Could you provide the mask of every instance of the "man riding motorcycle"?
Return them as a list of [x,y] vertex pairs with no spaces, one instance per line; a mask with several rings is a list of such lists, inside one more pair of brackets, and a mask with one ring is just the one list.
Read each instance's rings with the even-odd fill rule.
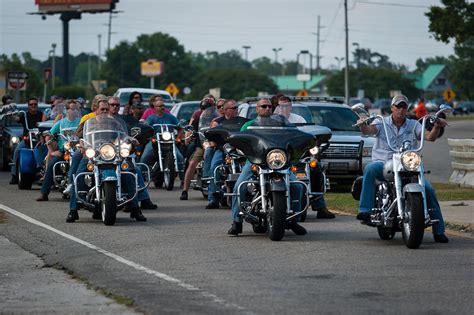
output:
[[[393,151],[389,150],[387,136],[383,131],[381,120],[375,120],[371,125],[366,125],[363,119],[359,119],[358,125],[362,133],[368,135],[374,135],[376,139],[372,152],[372,162],[368,163],[364,171],[362,189],[360,200],[360,211],[356,218],[366,222],[370,221],[371,212],[374,207],[375,188],[376,179],[383,180],[383,174],[384,162],[392,158]],[[390,127],[387,128],[391,142],[401,143],[411,137],[414,129],[418,140],[420,140],[422,128],[421,124],[416,120],[407,119],[407,111],[409,102],[406,96],[402,95],[398,95],[393,98],[391,104],[391,116],[384,117],[385,123]],[[435,242],[445,243],[450,242],[444,233],[445,229],[444,222],[440,207],[436,197],[435,191],[429,182],[425,180],[427,208],[433,208],[432,219],[440,220],[432,227]],[[446,121],[440,118],[435,124],[431,131],[425,131],[425,140],[430,141],[435,141],[440,133],[441,128],[447,125]]]
[[[240,210],[240,205],[237,196],[240,192],[237,190],[242,182],[247,181],[252,178],[253,174],[251,168],[251,164],[248,160],[244,166],[243,165],[242,171],[238,179],[235,184],[233,193],[231,211],[232,209],[232,216],[233,220],[231,228],[227,231],[229,235],[237,235],[242,233],[242,219],[239,214]],[[241,131],[244,131],[258,119],[261,118],[268,118],[272,115],[272,111],[273,107],[269,99],[263,98],[258,101],[256,105],[257,119],[252,120],[242,126]],[[291,225],[289,227],[295,234],[300,235],[304,235],[307,233],[306,229],[294,221],[291,221]],[[296,187],[295,193],[301,195],[302,191],[300,191],[299,187]]]

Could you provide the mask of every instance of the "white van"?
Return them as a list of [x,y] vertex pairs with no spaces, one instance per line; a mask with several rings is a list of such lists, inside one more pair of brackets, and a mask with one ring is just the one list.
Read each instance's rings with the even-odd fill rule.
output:
[[170,93],[164,90],[153,89],[143,88],[120,88],[112,95],[119,97],[122,109],[124,105],[128,103],[129,99],[131,93],[135,91],[139,92],[142,96],[144,105],[147,106],[149,101],[150,97],[157,94],[161,95],[165,103],[169,103],[173,102],[173,98]]

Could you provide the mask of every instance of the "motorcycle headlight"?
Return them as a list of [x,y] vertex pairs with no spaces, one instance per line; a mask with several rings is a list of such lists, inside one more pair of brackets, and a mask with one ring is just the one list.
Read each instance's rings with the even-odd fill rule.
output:
[[317,155],[319,152],[319,148],[320,147],[316,146],[314,147],[309,150],[310,154],[315,155]]
[[86,149],[85,153],[87,158],[92,159],[94,157],[95,157],[96,152],[95,151],[95,150],[91,148],[87,148],[89,149]]
[[12,144],[16,144],[19,143],[20,139],[19,137],[14,136],[10,138],[12,139],[11,140]]
[[113,159],[116,155],[115,148],[110,144],[105,144],[99,149],[99,153],[102,159],[108,161]]
[[131,151],[132,147],[131,143],[127,143],[125,142],[121,144],[120,149],[120,155],[125,158],[129,156]]
[[65,150],[70,150],[71,149],[71,145],[70,142],[65,142],[63,146]]
[[271,169],[279,169],[283,167],[286,163],[287,159],[286,155],[284,151],[277,149],[275,149],[270,151],[267,155],[266,160],[267,163]]
[[172,136],[170,132],[166,131],[164,131],[161,135],[162,139],[165,141],[167,141],[171,140]]
[[401,156],[401,161],[404,168],[408,171],[416,171],[420,165],[421,163],[421,157],[417,152],[411,151],[405,151]]

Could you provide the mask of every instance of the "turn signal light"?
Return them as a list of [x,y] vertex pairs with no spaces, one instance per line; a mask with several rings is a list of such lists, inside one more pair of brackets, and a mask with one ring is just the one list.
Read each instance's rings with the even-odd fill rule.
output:
[[89,171],[93,171],[94,167],[95,166],[91,163],[88,163],[87,166],[87,170]]
[[123,170],[127,170],[129,167],[130,166],[126,163],[122,163],[121,168]]
[[65,161],[69,161],[70,160],[70,156],[69,153],[65,153],[64,155],[64,159]]
[[28,141],[29,137],[28,139],[28,136],[23,136],[23,140],[26,141]]
[[157,141],[156,138],[154,138],[151,140],[154,145]]
[[258,171],[258,165],[252,164],[251,167],[251,171],[255,173]]
[[296,172],[297,171],[297,167],[296,166],[292,166],[291,169],[292,172]]
[[137,151],[134,153],[138,156],[140,156],[142,152],[141,151]]
[[317,160],[311,160],[309,164],[311,168],[315,168],[317,165]]

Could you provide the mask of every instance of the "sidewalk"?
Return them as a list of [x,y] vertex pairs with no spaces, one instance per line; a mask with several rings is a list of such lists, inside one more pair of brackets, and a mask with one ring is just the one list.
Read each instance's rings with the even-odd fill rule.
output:
[[468,226],[474,227],[474,200],[460,200],[455,201],[439,201],[445,222],[459,225]]

